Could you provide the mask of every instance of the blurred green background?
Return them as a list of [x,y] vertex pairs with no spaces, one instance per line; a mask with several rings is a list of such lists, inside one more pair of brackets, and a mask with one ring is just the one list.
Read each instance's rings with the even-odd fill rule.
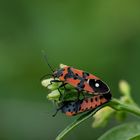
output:
[[[63,114],[59,113],[55,118],[51,117],[55,110],[53,104],[46,99],[48,91],[40,85],[40,79],[44,74],[51,73],[42,55],[41,50],[45,50],[51,64],[54,68],[58,68],[59,64],[62,63],[72,66],[76,68],[85,70],[94,74],[100,77],[107,82],[110,87],[114,97],[119,97],[118,86],[119,80],[124,79],[128,81],[131,85],[134,98],[138,104],[140,101],[139,88],[140,80],[139,76],[140,68],[140,1],[136,0],[96,0],[82,1],[78,0],[66,1],[51,1],[5,0],[1,0],[0,3],[0,140],[54,140],[58,133],[66,127],[70,123],[77,117],[67,117]],[[95,129],[91,128],[92,119],[89,119],[71,132],[65,139],[68,140],[74,139],[75,140],[95,140],[112,126],[117,124],[113,119],[107,127]],[[137,119],[134,116],[125,121]]]

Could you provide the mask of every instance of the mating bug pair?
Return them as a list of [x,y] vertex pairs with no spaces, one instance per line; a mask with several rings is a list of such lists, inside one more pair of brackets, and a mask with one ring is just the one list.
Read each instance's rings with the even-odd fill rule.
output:
[[[64,113],[69,116],[72,116],[80,113],[83,112],[94,109],[99,106],[103,104],[108,102],[111,98],[110,90],[108,86],[101,80],[97,77],[89,73],[82,70],[79,70],[69,66],[65,66],[55,71],[53,70],[49,64],[48,65],[51,69],[53,72],[52,76],[54,80],[51,80],[50,83],[51,84],[55,82],[59,82],[63,83],[58,87],[58,92],[59,90],[61,97],[62,95],[60,91],[61,87],[66,87],[64,86],[68,84],[70,85],[77,90],[77,100],[75,101],[62,101],[61,105],[60,106],[57,110],[57,111],[60,110]],[[84,91],[85,92],[93,95],[93,97],[81,99],[80,101],[79,97],[82,92],[82,95]],[[65,93],[67,90],[65,89]],[[66,92],[65,94],[67,94]]]

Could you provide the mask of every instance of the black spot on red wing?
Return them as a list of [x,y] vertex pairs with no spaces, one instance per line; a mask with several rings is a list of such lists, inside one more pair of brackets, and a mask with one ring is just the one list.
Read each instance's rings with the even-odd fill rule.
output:
[[79,86],[80,86],[80,82],[76,85]]
[[85,72],[82,72],[83,77],[85,78]]
[[64,77],[64,79],[67,79],[67,73]]
[[95,97],[95,101],[98,101],[98,99],[99,98]]
[[85,87],[84,83],[83,86],[80,88],[84,88]]
[[72,70],[71,71],[71,67],[68,67],[67,72],[67,73],[64,77],[65,79],[69,78],[73,78],[74,76],[74,74]]
[[76,73],[75,74],[76,76],[80,76]]
[[103,99],[103,96],[98,97],[101,99]]
[[93,98],[91,98],[90,101],[93,102]]
[[74,80],[78,79],[75,75],[73,78]]
[[89,100],[85,99],[85,102],[88,103],[88,101]]
[[86,80],[87,76],[89,76],[89,73],[85,72],[82,73],[84,79]]

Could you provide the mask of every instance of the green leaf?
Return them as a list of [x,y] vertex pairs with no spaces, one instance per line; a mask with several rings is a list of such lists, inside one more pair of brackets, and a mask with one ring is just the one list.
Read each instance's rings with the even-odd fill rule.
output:
[[105,104],[101,106],[96,108],[96,109],[90,111],[82,115],[77,119],[65,128],[56,138],[56,140],[62,140],[64,136],[68,133],[74,128],[81,123],[87,119],[91,117],[101,108],[107,105],[108,104]]
[[128,140],[140,140],[140,135],[138,135],[134,137]]
[[118,126],[113,128],[107,132],[99,138],[97,139],[100,140],[129,140],[134,137],[138,135],[140,135],[140,122],[135,122],[131,123],[128,123],[121,125]]

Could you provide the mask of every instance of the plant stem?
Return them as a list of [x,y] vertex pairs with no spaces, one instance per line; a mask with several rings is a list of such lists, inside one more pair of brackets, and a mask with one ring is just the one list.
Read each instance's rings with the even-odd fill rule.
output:
[[139,108],[136,106],[124,103],[118,100],[119,99],[112,98],[112,99],[109,104],[109,106],[115,109],[116,110],[123,110],[131,113],[136,115],[140,117],[140,108]]

